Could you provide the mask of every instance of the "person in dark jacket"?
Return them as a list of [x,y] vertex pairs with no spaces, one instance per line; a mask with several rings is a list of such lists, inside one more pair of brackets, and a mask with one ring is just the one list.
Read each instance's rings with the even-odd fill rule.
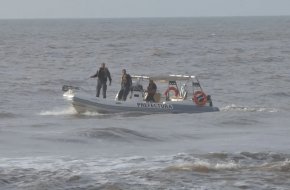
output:
[[121,100],[126,101],[126,99],[129,93],[132,83],[132,79],[130,75],[126,73],[126,69],[123,69],[122,71],[121,86],[121,90],[119,92],[118,96],[118,100]]
[[96,78],[96,77],[98,78],[96,90],[96,97],[99,97],[101,88],[103,89],[102,94],[104,99],[106,98],[107,82],[107,77],[109,80],[109,84],[110,86],[112,81],[110,73],[107,67],[105,67],[105,63],[102,63],[101,67],[99,69],[96,73],[96,74],[93,75],[89,78]]
[[157,87],[153,80],[151,78],[149,81],[149,84],[147,88],[147,92],[148,94],[146,98],[146,101],[150,101],[155,102],[154,98],[155,92],[156,94]]

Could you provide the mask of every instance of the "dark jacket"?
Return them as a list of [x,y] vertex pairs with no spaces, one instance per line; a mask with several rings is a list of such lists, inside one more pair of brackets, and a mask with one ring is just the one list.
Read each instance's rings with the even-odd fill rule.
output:
[[147,90],[149,95],[154,95],[156,93],[157,87],[155,83],[150,83],[147,88]]
[[122,76],[122,78],[121,87],[126,88],[130,88],[132,84],[132,79],[130,75],[128,74],[126,74]]
[[107,78],[109,78],[110,84],[112,80],[111,77],[110,73],[108,69],[109,68],[105,68],[101,67],[96,73],[95,75],[91,76],[93,78],[98,77],[98,79],[102,82],[107,82]]

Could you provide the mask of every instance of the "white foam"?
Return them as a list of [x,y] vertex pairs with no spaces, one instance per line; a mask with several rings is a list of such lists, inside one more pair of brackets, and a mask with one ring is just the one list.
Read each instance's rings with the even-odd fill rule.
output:
[[239,164],[235,163],[232,161],[231,162],[225,163],[217,163],[214,167],[215,169],[219,170],[223,170],[238,169],[240,167]]
[[104,114],[99,113],[97,112],[93,112],[87,111],[84,113],[82,113],[82,115],[89,116],[93,116],[106,115]]
[[239,169],[240,167],[240,165],[236,163],[232,162],[213,163],[211,163],[208,161],[203,160],[199,160],[192,163],[187,163],[179,164],[175,165],[172,167],[171,168],[179,170],[188,171],[192,171],[207,172],[211,170],[217,171],[226,170],[230,170]]
[[252,107],[240,106],[233,104],[229,105],[228,105],[222,108],[221,107],[221,111],[236,111],[253,112],[278,112],[278,109],[274,108],[257,107]]
[[72,115],[77,114],[77,113],[73,107],[68,107],[70,108],[56,108],[50,111],[43,111],[39,113],[39,115],[46,116],[52,116],[67,115]]

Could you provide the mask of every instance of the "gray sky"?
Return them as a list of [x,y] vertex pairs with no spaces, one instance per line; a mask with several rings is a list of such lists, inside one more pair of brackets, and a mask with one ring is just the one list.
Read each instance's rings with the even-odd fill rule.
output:
[[257,16],[290,15],[290,0],[0,0],[0,18],[81,18],[104,18],[140,17],[189,17],[212,16]]

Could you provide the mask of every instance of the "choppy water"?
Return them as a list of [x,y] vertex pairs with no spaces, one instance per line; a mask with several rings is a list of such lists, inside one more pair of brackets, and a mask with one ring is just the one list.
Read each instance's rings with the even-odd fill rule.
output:
[[[54,20],[0,20],[0,189],[11,190],[30,189],[191,189],[289,189],[290,183],[290,105],[290,88],[290,17],[248,17],[244,18],[136,19]],[[173,73],[180,74],[193,74],[199,76],[204,89],[211,94],[215,105],[222,109],[219,113],[142,115],[122,114],[104,115],[96,113],[76,114],[72,107],[62,97],[61,86],[67,84],[78,86],[94,96],[96,81],[87,78],[93,74],[102,62],[106,62],[112,74],[113,82],[108,91],[108,97],[114,97],[119,87],[121,69],[126,68],[130,74],[145,74],[152,75]]]

